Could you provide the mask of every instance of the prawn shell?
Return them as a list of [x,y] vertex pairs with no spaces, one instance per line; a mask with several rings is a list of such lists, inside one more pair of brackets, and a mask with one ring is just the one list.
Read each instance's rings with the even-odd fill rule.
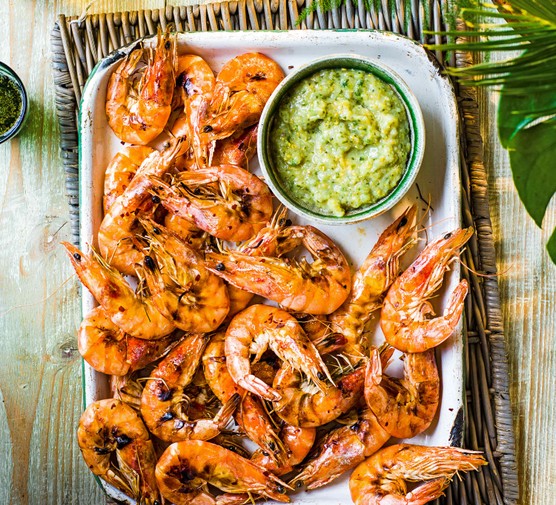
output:
[[[487,464],[481,453],[454,447],[434,447],[405,444],[397,444],[381,449],[363,462],[355,469],[350,478],[349,486],[352,499],[356,505],[413,504],[424,504],[441,496],[443,491],[455,473],[461,471],[477,470],[481,466]],[[429,481],[419,485],[408,493],[406,482]]]
[[336,386],[328,385],[323,391],[315,392],[306,392],[301,389],[301,378],[300,374],[284,364],[277,374],[273,384],[274,388],[281,394],[282,398],[274,403],[274,412],[287,423],[299,427],[317,427],[322,426],[334,420],[355,406],[359,400],[363,391],[365,375],[365,367],[361,367],[339,379]]
[[[256,493],[286,503],[290,501],[284,493],[288,486],[268,472],[263,470],[248,460],[237,454],[218,445],[203,441],[190,440],[171,444],[164,452],[157,463],[155,472],[157,481],[162,494],[168,499],[173,500],[178,493],[186,493],[201,489],[207,482],[227,493],[241,493],[245,492]],[[181,501],[177,503],[190,503]]]
[[[146,145],[155,139],[164,129],[172,111],[171,107],[174,90],[174,75],[176,60],[176,37],[168,32],[163,33],[159,32],[154,56],[143,69],[138,70],[139,63],[145,54],[150,54],[150,49],[136,49],[129,54],[110,77],[107,88],[106,105],[106,115],[109,126],[120,140],[136,145]],[[135,72],[142,72],[141,80],[136,87]]]
[[328,484],[356,466],[378,450],[390,439],[390,435],[382,428],[371,410],[367,409],[358,415],[358,419],[355,424],[338,428],[328,433],[316,448],[314,456],[305,463],[301,472],[289,483],[295,487],[304,484],[307,490],[316,489]]

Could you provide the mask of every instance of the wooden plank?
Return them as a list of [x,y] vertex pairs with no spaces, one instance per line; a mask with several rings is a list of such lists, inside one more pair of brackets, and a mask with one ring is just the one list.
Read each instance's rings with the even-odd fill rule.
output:
[[75,330],[79,322],[79,287],[59,245],[59,240],[69,238],[68,211],[64,186],[64,173],[60,158],[49,50],[50,31],[54,24],[56,9],[54,2],[34,1],[25,2],[1,1],[0,6],[0,28],[3,42],[0,46],[0,59],[14,68],[25,83],[31,103],[29,120],[18,138],[0,146],[0,284],[0,322],[3,346],[0,370],[0,394],[2,398],[0,413],[0,504],[40,503],[44,504],[79,503],[85,495],[93,504],[102,502],[102,493],[83,462],[75,441],[75,431],[82,407],[81,394],[80,361],[76,348]]
[[482,94],[480,102],[481,117],[491,118],[480,125],[486,146],[485,162],[489,176],[490,201],[496,249],[503,314],[510,364],[511,390],[515,419],[517,458],[523,504],[556,504],[556,434],[553,428],[556,422],[556,406],[553,400],[556,396],[556,353],[553,348],[556,337],[556,266],[552,264],[545,249],[545,244],[556,224],[556,199],[553,199],[544,220],[544,229],[540,230],[524,209],[514,186],[507,152],[501,147],[497,137],[495,121],[498,100],[495,93],[487,92]]

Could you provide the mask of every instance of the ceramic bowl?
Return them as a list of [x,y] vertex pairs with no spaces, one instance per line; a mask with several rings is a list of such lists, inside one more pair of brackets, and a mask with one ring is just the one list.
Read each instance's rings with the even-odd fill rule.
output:
[[21,100],[21,110],[18,118],[10,128],[2,134],[0,134],[0,144],[16,136],[22,128],[27,115],[28,107],[28,101],[26,92],[23,83],[16,73],[7,65],[1,62],[0,63],[0,75],[5,76],[13,82],[18,90]]
[[[262,113],[259,125],[258,148],[259,161],[265,180],[277,198],[292,211],[318,223],[327,224],[338,224],[353,223],[375,217],[392,208],[407,192],[415,180],[423,158],[425,146],[425,130],[422,112],[416,97],[401,77],[388,67],[376,60],[351,54],[340,54],[320,58],[298,68],[287,76],[278,86],[268,101]],[[288,191],[276,169],[269,142],[273,121],[283,99],[299,82],[320,70],[343,68],[361,70],[372,74],[384,81],[394,89],[403,102],[409,122],[411,147],[404,172],[396,186],[383,198],[375,203],[351,210],[342,216],[329,215],[318,211],[295,199]]]

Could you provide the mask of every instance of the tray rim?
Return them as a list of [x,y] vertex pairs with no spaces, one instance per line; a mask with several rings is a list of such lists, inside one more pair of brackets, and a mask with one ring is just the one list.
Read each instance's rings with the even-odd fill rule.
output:
[[[342,28],[326,30],[315,29],[293,30],[235,30],[231,32],[213,32],[209,31],[189,32],[177,32],[182,36],[194,38],[235,37],[250,33],[257,34],[257,36],[294,33],[302,36],[314,35],[318,38],[326,39],[331,33],[342,34],[346,33],[377,34],[388,39],[401,39],[424,53],[438,72],[437,78],[443,83],[450,98],[450,112],[455,120],[454,129],[454,148],[456,152],[456,158],[454,170],[459,190],[454,193],[455,205],[455,222],[462,224],[462,215],[461,206],[463,194],[461,171],[461,129],[457,95],[453,83],[449,77],[441,72],[442,67],[433,55],[424,48],[422,44],[404,35],[383,30]],[[89,75],[82,91],[78,109],[78,130],[79,194],[80,239],[81,245],[85,244],[83,226],[87,221],[83,218],[86,213],[83,198],[86,176],[86,172],[83,168],[84,151],[82,142],[83,117],[87,110],[83,107],[90,87],[94,86],[98,74],[123,58],[139,45],[145,43],[152,45],[157,35],[147,35],[119,48],[98,61]],[[450,431],[450,445],[461,445],[463,439],[466,413],[465,390],[465,336],[462,318],[455,332],[458,336],[459,342],[461,362],[461,404]],[[95,477],[109,496],[125,503],[135,504],[136,502],[120,491],[97,477]],[[87,384],[86,377],[98,374],[82,358],[83,407],[87,407]],[[81,311],[83,316],[90,308],[87,298],[92,298],[89,292],[83,291]],[[458,280],[461,279],[458,271]],[[448,157],[449,150],[445,153]]]

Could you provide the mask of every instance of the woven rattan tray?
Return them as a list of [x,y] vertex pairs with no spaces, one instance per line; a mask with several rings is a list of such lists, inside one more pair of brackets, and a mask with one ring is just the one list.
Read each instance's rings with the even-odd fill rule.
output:
[[[171,23],[180,31],[303,29],[383,29],[403,34],[421,42],[438,42],[437,37],[432,39],[425,34],[426,29],[439,31],[447,26],[444,2],[437,0],[395,0],[396,7],[393,17],[387,5],[390,0],[383,0],[384,8],[367,10],[362,0],[357,4],[347,0],[343,6],[326,14],[316,12],[299,25],[295,25],[299,11],[312,0],[246,0],[235,2],[86,16],[76,21],[61,16],[52,33],[53,68],[56,91],[56,106],[60,124],[62,156],[66,172],[66,186],[69,199],[73,240],[78,243],[79,223],[77,111],[83,85],[97,61],[116,49]],[[496,277],[482,277],[472,272],[491,274],[496,272],[494,248],[488,203],[487,180],[483,162],[483,148],[479,130],[478,110],[473,90],[459,89],[460,117],[462,131],[461,162],[463,226],[475,226],[476,232],[462,256],[462,262],[470,268],[462,268],[462,276],[468,279],[472,288],[467,300],[464,327],[466,338],[466,412],[463,446],[484,451],[490,464],[478,472],[472,472],[453,481],[441,503],[458,504],[516,504],[518,499],[518,488],[507,360]],[[467,54],[455,54],[448,63],[459,66],[467,65]],[[445,63],[445,55],[437,52],[436,57]]]

